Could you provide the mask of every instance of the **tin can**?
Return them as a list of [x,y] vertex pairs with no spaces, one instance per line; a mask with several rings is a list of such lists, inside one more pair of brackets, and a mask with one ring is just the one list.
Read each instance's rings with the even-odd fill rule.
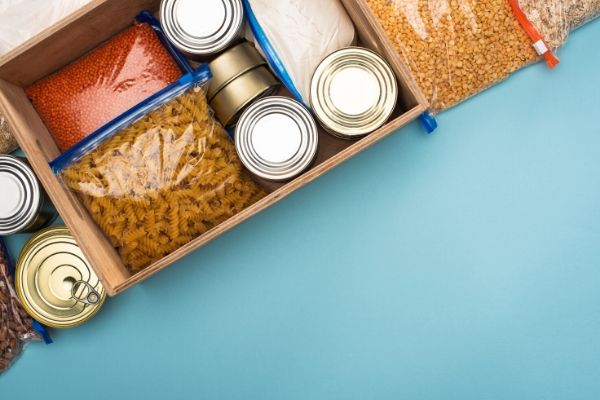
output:
[[308,110],[298,102],[287,97],[275,96],[262,99],[251,105],[241,116],[235,131],[235,143],[238,154],[242,162],[249,171],[258,177],[273,182],[283,182],[293,179],[308,169],[316,157],[318,146],[318,131],[316,123]]
[[34,232],[48,225],[55,219],[56,215],[52,205],[32,170],[24,159],[8,155],[0,155],[0,236],[18,233]]
[[66,227],[52,227],[40,232],[31,238],[25,245],[18,260],[15,272],[15,285],[17,293],[26,311],[35,319],[45,325],[56,328],[67,328],[77,326],[91,319],[100,309],[106,297],[106,293],[98,278],[90,266],[78,245]]
[[190,58],[202,61],[208,57],[220,53],[233,42],[241,37],[244,18],[243,6],[241,0],[162,0],[160,7],[160,16],[163,29],[169,41]]
[[396,106],[398,95],[398,84],[392,68],[382,57],[370,50],[358,47],[349,47],[333,53],[324,59],[315,72],[311,84],[311,106],[317,118],[323,127],[330,133],[343,139],[354,139],[362,137],[376,130],[385,124],[392,114]]
[[226,127],[230,127],[236,124],[242,112],[252,103],[258,99],[274,94],[280,85],[280,83],[266,67],[262,66],[245,73],[229,83],[220,90],[213,98],[210,102],[210,105],[215,112],[217,119]]
[[251,43],[247,42],[243,42],[235,46],[223,53],[208,65],[213,75],[210,81],[207,96],[210,102],[223,88],[242,75],[256,68],[267,65],[266,61]]

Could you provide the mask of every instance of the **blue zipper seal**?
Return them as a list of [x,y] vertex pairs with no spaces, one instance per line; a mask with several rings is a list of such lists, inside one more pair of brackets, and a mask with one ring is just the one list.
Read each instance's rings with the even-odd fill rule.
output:
[[257,19],[248,0],[243,0],[244,12],[245,12],[247,21],[254,36],[265,55],[269,64],[277,76],[291,93],[294,97],[308,108],[310,108],[303,98],[300,92],[297,88],[288,72],[268,38]]
[[426,111],[419,116],[419,120],[424,128],[428,134],[432,134],[438,127],[438,123],[435,117],[428,111]]
[[[46,327],[34,319],[32,323],[32,328],[38,333],[43,340],[44,340],[45,344],[49,344],[54,343]],[[0,237],[0,250],[5,254],[8,270],[10,275],[14,277],[15,271],[15,266],[11,261],[9,252],[4,239]]]
[[69,165],[96,148],[103,142],[149,113],[157,109],[164,104],[188,90],[196,85],[206,83],[212,76],[208,65],[203,64],[194,71],[181,77],[178,81],[168,86],[118,117],[109,122],[100,128],[54,160],[50,162],[50,166],[54,173],[58,174]]

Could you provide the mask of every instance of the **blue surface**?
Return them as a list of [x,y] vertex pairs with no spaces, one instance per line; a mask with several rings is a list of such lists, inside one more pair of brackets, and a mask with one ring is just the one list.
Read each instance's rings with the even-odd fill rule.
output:
[[[93,321],[80,328],[55,333],[55,345],[33,345],[7,374],[0,376],[0,399],[120,399],[127,395],[145,399],[519,399],[598,399],[600,388],[600,131],[596,120],[600,109],[600,53],[597,46],[600,22],[596,22],[575,33],[561,54],[563,62],[553,73],[542,64],[521,71],[506,82],[440,116],[440,129],[429,137],[416,122],[173,267],[111,301]],[[9,240],[13,250],[24,241],[21,237]]]

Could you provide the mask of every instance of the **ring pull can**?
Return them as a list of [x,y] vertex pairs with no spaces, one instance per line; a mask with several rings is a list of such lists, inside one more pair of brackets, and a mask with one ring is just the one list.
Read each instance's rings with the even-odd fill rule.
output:
[[0,155],[0,236],[7,236],[13,234],[34,232],[48,225],[56,218],[56,214],[42,187],[27,162],[23,159],[8,155]]
[[92,287],[88,282],[84,281],[78,281],[73,284],[71,291],[72,298],[82,303],[89,305],[95,305],[99,303],[101,298],[101,294]]
[[19,257],[15,273],[15,288],[23,306],[30,315],[44,325],[55,328],[68,328],[77,326],[91,319],[100,309],[106,297],[106,293],[99,279],[90,266],[83,253],[66,227],[53,227],[42,231],[32,237],[25,245]]

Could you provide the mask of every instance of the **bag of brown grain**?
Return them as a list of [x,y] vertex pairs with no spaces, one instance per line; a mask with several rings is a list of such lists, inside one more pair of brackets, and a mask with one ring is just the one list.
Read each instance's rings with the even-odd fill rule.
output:
[[13,287],[10,263],[6,248],[0,238],[0,374],[7,370],[20,355],[24,346],[27,342],[40,340],[40,337],[33,327],[33,321],[22,307]]
[[432,112],[437,113],[455,105],[508,77],[511,73],[538,60],[539,56],[532,46],[532,42],[518,22],[507,0],[442,0],[438,1],[418,0],[367,0],[367,2],[430,102]]
[[0,154],[8,154],[12,152],[17,149],[18,145],[14,137],[8,122],[2,113],[0,111]]
[[576,29],[588,22],[600,16],[600,0],[519,0],[519,4],[531,23],[538,29],[550,47],[557,48],[563,45],[566,41],[569,34]]

